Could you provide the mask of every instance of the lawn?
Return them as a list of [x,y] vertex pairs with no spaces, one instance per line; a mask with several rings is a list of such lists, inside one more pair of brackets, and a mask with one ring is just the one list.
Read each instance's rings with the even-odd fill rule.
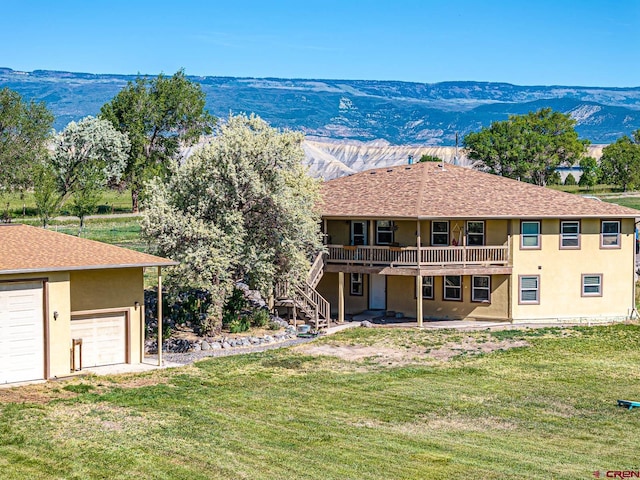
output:
[[[206,360],[184,368],[133,375],[76,379],[0,391],[0,466],[3,478],[39,478],[314,479],[547,478],[593,478],[594,471],[639,469],[636,446],[640,441],[640,411],[616,407],[616,398],[640,399],[640,327],[632,324],[608,327],[465,333],[386,329],[355,329],[294,349]],[[331,349],[378,348],[396,352],[400,355],[353,360],[309,354],[310,347]],[[493,353],[472,353],[460,345],[494,345]],[[444,348],[458,353],[444,361],[433,355]],[[527,345],[500,351],[496,345]]]

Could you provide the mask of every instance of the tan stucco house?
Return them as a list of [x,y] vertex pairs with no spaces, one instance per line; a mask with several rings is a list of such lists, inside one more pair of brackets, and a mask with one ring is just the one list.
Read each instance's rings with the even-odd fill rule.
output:
[[332,318],[344,319],[345,314],[356,314],[365,310],[382,310],[417,319],[419,324],[428,319],[482,319],[518,322],[539,321],[615,321],[629,318],[634,309],[634,229],[636,210],[447,164],[428,162],[366,171],[323,183],[322,216],[327,252],[320,268],[315,268],[313,287],[329,303]]
[[140,363],[143,355],[144,307],[143,268],[148,267],[162,267],[176,264],[170,260],[106,244],[29,226],[3,223],[0,227],[0,384],[61,377],[73,374],[84,368],[121,363]]

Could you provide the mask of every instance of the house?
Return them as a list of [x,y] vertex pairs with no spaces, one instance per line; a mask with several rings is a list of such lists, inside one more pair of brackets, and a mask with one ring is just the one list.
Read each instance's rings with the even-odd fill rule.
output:
[[113,364],[141,362],[143,354],[144,308],[143,269],[147,267],[162,267],[176,264],[170,260],[114,246],[30,226],[15,224],[1,224],[0,229],[0,384],[53,378],[71,375],[83,368]]
[[314,285],[319,295],[327,301],[333,318],[344,321],[344,316],[368,310],[392,311],[399,316],[416,317],[419,325],[430,319],[471,319],[519,322],[542,321],[615,321],[628,319],[634,310],[634,238],[636,210],[447,164],[427,162],[370,170],[325,182],[323,186],[322,226],[328,248],[322,263],[322,276],[314,275]]

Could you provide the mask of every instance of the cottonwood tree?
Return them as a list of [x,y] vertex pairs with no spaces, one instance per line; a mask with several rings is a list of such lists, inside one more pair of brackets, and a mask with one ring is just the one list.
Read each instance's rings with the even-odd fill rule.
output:
[[319,182],[308,176],[303,165],[302,134],[275,130],[257,116],[230,116],[227,123],[218,128],[211,143],[195,153],[180,166],[175,166],[167,182],[157,179],[148,184],[148,197],[142,223],[144,235],[156,245],[159,253],[180,261],[180,267],[173,273],[174,283],[209,289],[215,298],[213,315],[219,318],[223,302],[237,280],[244,280],[265,294],[270,293],[275,281],[287,279],[295,283],[302,281],[309,269],[309,257],[322,248],[319,227]]
[[24,101],[20,94],[7,88],[3,88],[0,92],[0,194],[4,191],[23,191],[32,185],[32,177],[31,168],[47,155],[46,145],[52,133],[53,114],[46,108],[45,104],[32,101],[28,102]]
[[603,182],[612,184],[620,187],[624,190],[636,188],[640,186],[640,130],[636,130],[631,137],[625,135],[603,149],[602,156],[600,160],[600,166]]
[[139,77],[129,83],[108,103],[101,108],[100,117],[111,122],[117,130],[128,135],[131,145],[127,161],[124,178],[131,190],[133,211],[138,212],[140,195],[145,181],[167,172],[169,164],[178,158],[182,147],[192,146],[200,140],[203,135],[211,133],[215,120],[205,109],[205,95],[198,84],[193,83],[186,78],[184,71],[180,70],[171,77],[167,77],[161,74],[155,78]]
[[83,228],[85,216],[94,212],[101,197],[101,194],[109,181],[118,181],[125,170],[130,144],[126,135],[119,132],[108,121],[92,117],[87,117],[78,122],[71,122],[55,139],[55,149],[51,159],[51,167],[56,177],[58,191],[62,203],[71,197],[71,205],[73,212],[81,219],[81,228]]
[[463,142],[468,152],[468,157],[476,162],[476,168],[506,177],[524,180],[540,185],[545,185],[550,177],[558,166],[575,164],[585,154],[588,141],[579,139],[574,127],[576,122],[568,115],[547,108],[524,115],[510,116],[507,121],[496,122],[478,132],[473,132],[466,135]]
[[37,215],[41,221],[44,228],[47,227],[51,219],[58,210],[61,199],[57,186],[57,181],[56,174],[49,161],[38,163],[33,169],[34,197]]

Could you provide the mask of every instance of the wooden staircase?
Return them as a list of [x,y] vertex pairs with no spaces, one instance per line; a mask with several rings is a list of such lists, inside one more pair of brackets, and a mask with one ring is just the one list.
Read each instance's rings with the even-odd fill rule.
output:
[[304,284],[300,286],[292,285],[287,282],[276,283],[274,299],[274,307],[279,307],[292,308],[294,321],[300,313],[306,323],[312,324],[316,331],[328,327],[331,321],[330,314],[330,303],[320,295],[315,289],[323,275],[324,271],[324,267],[325,253],[319,253],[313,263],[308,276]]

